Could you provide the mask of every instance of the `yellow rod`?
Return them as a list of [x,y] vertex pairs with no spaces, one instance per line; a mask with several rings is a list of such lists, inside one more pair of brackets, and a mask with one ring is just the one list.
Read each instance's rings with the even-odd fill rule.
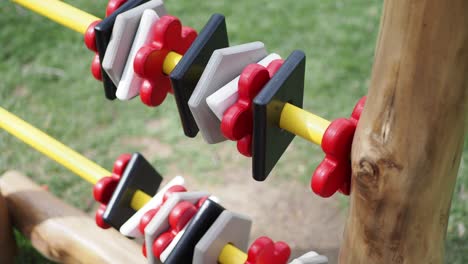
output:
[[167,75],[171,75],[170,74],[182,58],[182,55],[179,54],[175,52],[171,51],[166,56],[163,63],[163,73]]
[[223,248],[218,258],[218,262],[221,264],[244,264],[247,259],[247,254],[242,251],[231,244],[226,244]]
[[102,177],[111,175],[112,173],[106,170],[53,138],[22,120],[6,110],[0,107],[0,127],[45,155],[61,164],[65,167],[92,184],[97,183]]
[[[94,185],[104,176],[110,176],[112,173],[101,167],[95,163],[41,131],[1,107],[0,108],[0,128],[3,129],[32,147],[57,162],[84,179]],[[152,198],[145,193],[139,190],[137,190],[131,202],[132,209],[138,210]]]
[[151,200],[151,196],[140,190],[136,190],[131,200],[130,206],[135,210],[137,211],[142,208],[145,204]]
[[69,28],[79,33],[84,34],[91,23],[101,19],[99,18],[58,0],[12,0],[12,1],[25,7],[35,12]]
[[323,135],[330,124],[330,121],[324,119],[311,113],[306,111],[291,104],[286,103],[281,113],[280,122],[280,128],[281,128],[303,138],[316,144],[321,146]]

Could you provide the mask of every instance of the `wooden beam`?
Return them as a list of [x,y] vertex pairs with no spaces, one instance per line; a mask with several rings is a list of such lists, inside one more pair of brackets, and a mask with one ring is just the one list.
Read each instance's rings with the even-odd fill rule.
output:
[[3,196],[0,188],[0,248],[0,263],[14,263],[14,258],[16,247],[15,241],[13,235],[13,230],[10,221],[6,201]]
[[97,227],[93,219],[77,209],[68,205],[48,192],[42,189],[26,177],[17,172],[7,172],[0,180],[0,187],[5,195],[12,219],[14,225],[31,240],[33,246],[47,258],[62,263],[146,263],[141,251],[141,246],[123,236],[115,230],[104,230]]
[[460,162],[467,121],[468,59],[468,1],[464,0],[385,0],[368,98],[355,135],[352,153],[352,166],[353,172],[349,214],[346,224],[343,244],[340,253],[340,263],[444,263],[444,243],[453,191]]

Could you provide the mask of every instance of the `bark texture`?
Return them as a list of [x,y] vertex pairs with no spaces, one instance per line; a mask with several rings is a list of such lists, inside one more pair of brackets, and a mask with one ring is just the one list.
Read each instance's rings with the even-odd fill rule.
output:
[[340,252],[340,263],[442,263],[444,258],[444,244],[452,196],[461,157],[467,121],[468,59],[468,0],[385,0],[367,101],[355,135],[352,152],[352,188],[349,213],[345,227],[344,240]]

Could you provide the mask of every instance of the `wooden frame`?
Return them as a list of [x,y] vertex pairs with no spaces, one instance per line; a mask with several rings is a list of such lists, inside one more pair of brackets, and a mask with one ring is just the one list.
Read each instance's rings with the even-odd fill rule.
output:
[[[141,253],[141,247],[136,243],[128,239],[113,229],[103,230],[96,226],[93,219],[84,213],[62,201],[38,186],[29,179],[18,172],[11,171],[3,175],[0,179],[0,186],[9,206],[13,224],[22,233],[31,240],[33,246],[43,255],[47,258],[62,263],[146,263],[145,259]],[[10,254],[11,250],[0,247],[0,261],[4,252]],[[1,262],[2,263],[14,263],[11,261]],[[11,241],[8,245],[15,245]],[[3,233],[0,239],[3,239]]]
[[[460,161],[467,123],[468,57],[468,2],[464,0],[445,1],[441,0],[385,0],[368,99],[356,132],[352,154],[353,171],[351,201],[344,237],[344,242],[340,251],[340,263],[443,263],[444,243],[453,191]],[[15,223],[21,231],[30,236],[34,245],[45,255],[57,261],[78,261],[97,262],[112,259],[127,262],[135,262],[142,258],[138,249],[133,250],[131,245],[109,249],[109,245],[117,245],[116,241],[124,238],[99,229],[82,213],[53,197],[16,173],[8,173],[0,182],[8,201],[16,209],[11,211]],[[66,230],[81,235],[77,230],[83,227],[84,240],[75,241],[69,238],[58,236],[56,229],[58,223]],[[9,229],[8,216],[4,200],[0,196],[0,227]],[[10,257],[14,251],[11,247],[1,247],[5,243],[14,245],[9,234],[4,240],[0,240],[0,255]],[[80,27],[76,31],[84,33],[85,27]],[[66,214],[57,213],[57,206]],[[68,241],[64,245],[57,241]],[[118,257],[119,252],[126,256]],[[55,207],[47,209],[52,203]],[[65,232],[59,235],[72,234]]]
[[352,156],[353,177],[350,207],[345,229],[344,240],[340,253],[340,263],[444,263],[444,244],[451,202],[462,151],[467,119],[468,63],[468,0],[422,0],[418,1],[400,0],[385,0],[368,98],[355,135]]
[[16,247],[15,241],[13,235],[13,231],[10,220],[10,216],[8,210],[6,201],[3,196],[0,187],[0,247],[0,263],[14,263],[14,258]]

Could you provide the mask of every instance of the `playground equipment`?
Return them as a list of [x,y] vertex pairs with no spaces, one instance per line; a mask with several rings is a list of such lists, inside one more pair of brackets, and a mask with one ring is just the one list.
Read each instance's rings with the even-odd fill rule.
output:
[[[203,192],[190,192],[178,195],[172,192],[186,192],[185,188],[176,183],[183,184],[183,180],[175,180],[157,194],[156,193],[162,178],[140,154],[120,156],[114,164],[113,173],[109,172],[0,107],[0,127],[9,132],[44,154],[55,160],[84,179],[95,184],[94,191],[94,196],[97,201],[102,203],[96,214],[96,224],[102,228],[108,228],[112,226],[118,230],[128,221],[125,234],[134,238],[142,235],[134,233],[138,226],[144,233],[147,246],[143,245],[143,251],[151,263],[156,263],[160,260],[165,263],[187,263],[191,260],[198,241],[202,239],[225,209],[212,200],[207,199],[208,194]],[[229,219],[220,221],[221,226],[212,230],[217,234],[204,238],[210,241],[201,252],[196,253],[196,258],[204,260],[209,256],[220,255],[214,262],[225,263],[242,263],[246,261],[253,263],[262,263],[262,261],[275,261],[279,263],[286,263],[290,254],[289,247],[283,242],[274,243],[269,239],[263,236],[254,242],[248,256],[240,250],[234,246],[234,241],[241,241],[245,249],[250,231],[250,220],[243,216],[233,217],[231,213],[226,210]],[[244,221],[243,230],[225,227],[232,221]],[[228,240],[221,240],[220,231],[229,232],[233,236]],[[218,244],[224,241],[224,247],[212,249],[212,244]],[[154,198],[149,197],[154,194]]]
[[[80,176],[94,184],[94,197],[101,205],[96,213],[96,224],[103,228],[113,227],[119,230],[123,225],[127,236],[144,235],[146,244],[143,251],[150,263],[162,262],[167,263],[175,263],[205,261],[207,255],[211,256],[211,262],[232,263],[284,263],[288,260],[290,253],[289,247],[283,242],[274,243],[271,239],[264,237],[257,239],[253,244],[247,255],[235,247],[233,242],[240,239],[244,249],[249,235],[250,226],[244,217],[244,232],[237,233],[230,231],[232,238],[223,242],[224,246],[216,251],[210,250],[211,245],[220,243],[217,236],[209,238],[204,250],[194,253],[197,244],[212,227],[225,209],[208,198],[206,193],[173,194],[171,188],[185,189],[179,185],[168,186],[156,194],[162,178],[140,154],[123,155],[116,160],[112,174],[1,108],[2,128],[69,168]],[[151,103],[147,103],[143,95],[142,101],[150,105],[160,104],[162,100],[155,103],[155,94],[163,94],[159,98],[164,99],[168,91],[173,89],[166,74],[170,75],[175,87],[180,87],[182,102],[178,104],[181,113],[188,112],[188,97],[194,89],[194,84],[187,85],[187,78],[194,78],[193,73],[188,77],[191,68],[198,64],[206,64],[206,58],[218,48],[227,46],[227,37],[223,15],[214,15],[197,38],[193,29],[181,28],[178,18],[167,16],[158,17],[165,12],[162,2],[155,0],[138,7],[143,1],[117,2],[112,0],[108,6],[107,18],[100,22],[90,15],[86,15],[79,23],[90,25],[85,34],[85,44],[96,53],[92,66],[93,75],[99,79],[103,78],[107,96],[114,87],[107,81],[111,78],[102,73],[100,62],[109,43],[113,24],[120,14],[125,15],[131,13],[138,18],[143,15],[140,23],[147,23],[152,21],[154,25],[149,33],[147,26],[142,38],[150,39],[154,36],[153,42],[142,40],[149,45],[141,47],[133,58],[131,54],[125,67],[119,66],[121,75],[113,75],[115,81],[122,77],[118,85],[134,75],[128,68],[134,66],[137,73],[146,79],[141,84],[140,93],[149,85]],[[52,5],[50,17],[82,33],[84,26],[71,23],[61,16],[60,8],[65,8],[68,13],[78,12],[77,17],[82,12],[58,2],[51,1],[46,4]],[[190,115],[181,114],[187,134],[197,129]],[[41,10],[49,8],[33,2],[21,2],[34,10]],[[112,74],[115,67],[112,63],[115,59],[125,56],[121,53],[106,61],[111,61],[106,69]],[[133,79],[123,88],[128,96],[129,89],[139,85]],[[172,52],[178,59],[169,66],[165,62]],[[133,42],[137,47],[126,48],[124,53],[133,51],[138,48],[138,36]],[[178,65],[181,69],[178,76],[174,77],[171,73]],[[140,234],[134,234],[139,219]],[[222,230],[227,228],[222,220],[221,225]],[[122,45],[118,42],[114,45],[117,49]],[[119,52],[110,50],[108,54],[115,54]],[[242,220],[242,217],[234,218],[230,220]],[[158,71],[160,77],[153,77]],[[119,34],[114,41],[121,39]],[[150,196],[157,194],[151,201]],[[187,49],[189,53],[182,57]],[[155,207],[160,209],[149,209]]]
[[[228,44],[224,19],[221,15],[214,15],[196,38],[192,29],[182,28],[177,18],[166,16],[157,19],[153,12],[145,12],[153,15],[152,32],[154,37],[137,51],[132,64],[137,78],[142,78],[139,93],[144,103],[155,106],[162,103],[167,93],[173,90],[186,136],[193,137],[197,134],[200,121],[217,115],[223,137],[237,141],[239,151],[246,156],[252,155],[254,179],[264,180],[296,133],[320,145],[328,155],[314,174],[312,184],[313,191],[326,198],[339,190],[347,195],[353,187],[350,213],[340,260],[345,263],[384,262],[420,262],[441,261],[443,254],[440,249],[446,224],[436,225],[437,221],[446,220],[455,178],[451,177],[445,184],[439,184],[441,171],[454,176],[459,162],[466,112],[463,71],[468,60],[466,53],[460,52],[466,49],[467,32],[446,31],[447,27],[466,22],[464,14],[468,6],[461,1],[453,5],[434,0],[427,0],[413,6],[401,0],[386,3],[384,12],[393,23],[383,20],[380,46],[377,50],[373,81],[367,101],[370,109],[361,116],[364,99],[359,102],[349,119],[339,119],[330,123],[301,109],[303,91],[305,56],[301,51],[294,51],[284,62],[277,58],[262,66],[245,62],[228,69],[231,79],[240,74],[237,88],[234,80],[206,81],[225,69],[222,64],[207,58],[221,48],[225,55],[235,51]],[[158,220],[161,212],[168,216],[171,212],[165,207],[174,206],[185,196],[191,204],[183,203],[183,220],[174,220],[155,250],[149,247],[156,235],[147,236],[146,251],[151,262],[164,255],[166,263],[180,263],[184,257],[195,258],[192,251],[203,238],[186,238],[191,230],[203,230],[202,234],[209,234],[208,228],[223,213],[223,208],[210,199],[197,203],[205,194],[172,194],[154,215],[154,223]],[[68,21],[58,12],[56,19],[82,33],[85,24],[92,24],[87,30],[87,46],[100,54],[94,59],[93,70],[95,77],[99,77],[100,62],[105,56],[114,22],[119,15],[145,1],[111,1],[109,16],[100,24],[95,23],[95,18],[89,15],[80,26]],[[126,209],[133,207],[133,212],[145,205],[151,194],[140,192],[134,188],[131,196],[123,195],[132,179],[123,159],[117,163],[116,175],[105,179],[101,186],[119,186],[98,188],[98,201],[110,203],[102,214],[106,223],[119,227],[123,217],[116,216],[118,223],[106,218],[106,212],[111,211],[126,198]],[[225,243],[221,253],[217,254],[220,263],[285,263],[288,254],[285,246],[260,237],[250,249],[248,256]],[[436,31],[445,37],[443,42],[435,34],[426,36],[432,45],[420,52],[440,59],[425,59],[431,56],[412,56],[412,44],[423,42],[418,21],[434,26]],[[116,92],[114,80],[101,70],[107,97],[111,98]],[[437,151],[416,151],[413,143],[402,145],[401,140],[407,135],[421,146],[433,146]],[[440,94],[445,86],[455,87],[442,99],[436,96],[418,97],[414,94],[436,91]],[[351,179],[350,150],[358,119],[360,124],[352,164],[354,175]],[[435,113],[409,107],[411,98],[422,108],[435,105],[443,109]],[[226,92],[209,103],[208,96],[228,84],[234,92]],[[393,65],[394,55],[407,63],[399,64],[395,75],[388,74],[388,65]],[[413,78],[416,70],[445,77],[429,82],[427,76]],[[394,190],[402,191],[407,197],[415,192],[421,196],[414,199],[395,199]],[[404,23],[411,25],[408,30],[414,38],[401,37],[401,28]],[[415,190],[416,183],[420,184],[420,168],[428,168],[421,188]],[[198,112],[198,102],[203,102],[205,111],[209,105],[213,112],[206,115]],[[432,242],[430,246],[418,247],[416,237]],[[432,135],[426,131],[455,125],[455,129],[448,132],[442,128]],[[197,219],[204,219],[210,224],[204,227],[197,226]],[[399,224],[382,227],[381,221],[389,220]],[[158,224],[148,224],[144,229],[144,234],[158,228],[149,228]],[[416,119],[422,128],[409,131]],[[396,101],[396,90],[407,97]],[[252,46],[246,50],[236,47],[238,53],[253,51]],[[437,27],[425,17],[436,17]],[[220,106],[226,110],[220,113],[212,105]],[[387,93],[381,94],[376,88],[382,88]],[[217,104],[221,102],[234,102],[229,105]],[[294,262],[307,261],[307,256]],[[35,1],[19,1],[26,5]],[[138,155],[131,159],[135,162],[139,160]],[[183,43],[183,47],[176,47],[176,43]],[[466,60],[459,64],[459,56]],[[56,1],[47,1],[52,7]],[[443,153],[455,153],[452,157]],[[186,230],[177,238],[187,224]],[[433,165],[436,160],[442,165]],[[374,234],[369,242],[369,234]],[[164,250],[172,250],[165,255]]]
[[[249,64],[266,56],[266,51],[261,43],[252,43],[239,46],[229,47],[225,20],[223,16],[218,14],[213,15],[198,36],[192,28],[183,27],[176,17],[164,15],[166,11],[161,0],[128,2],[112,0],[108,6],[108,17],[96,24],[96,18],[88,14],[74,24],[61,17],[61,12],[52,12],[51,18],[57,20],[63,24],[81,29],[89,25],[84,37],[87,47],[94,51],[99,50],[99,58],[108,59],[106,54],[109,42],[111,42],[110,61],[120,58],[128,57],[125,67],[121,64],[116,68],[124,70],[113,70],[112,65],[106,66],[115,81],[122,77],[121,81],[108,86],[110,78],[104,77],[104,85],[107,95],[111,89],[115,95],[119,91],[108,87],[124,85],[123,93],[131,97],[139,93],[144,103],[153,106],[159,105],[170,91],[174,93],[185,134],[190,137],[195,137],[201,126],[203,134],[207,134],[206,120],[212,119],[210,129],[219,122],[222,134],[218,133],[218,138],[236,140],[239,151],[246,156],[252,156],[253,178],[260,181],[266,178],[296,134],[319,145],[325,137],[322,147],[327,156],[313,174],[311,186],[315,193],[324,197],[329,197],[339,190],[345,194],[350,194],[350,154],[352,139],[365,99],[360,100],[354,110],[351,119],[337,119],[331,123],[313,114],[300,109],[303,101],[305,56],[301,51],[294,51],[284,64],[278,59],[270,62],[270,71]],[[207,98],[241,73],[238,79],[240,86],[236,90],[235,83],[230,85],[234,92],[222,93],[234,99],[233,105],[228,107],[226,97],[217,98],[223,103],[224,113],[217,113],[224,115],[220,123],[208,108]],[[125,38],[120,34],[112,40],[112,25],[117,21],[133,18],[141,17],[139,28],[132,26],[135,46],[129,47],[128,38],[132,35],[129,31]],[[218,64],[216,60],[223,60],[224,56],[234,52],[237,63],[228,63]],[[101,72],[100,60],[95,60],[92,67],[93,75],[107,76]],[[18,2],[34,9],[42,9],[35,6],[48,7],[29,1],[23,0]],[[217,81],[217,86],[202,79],[213,78],[216,72],[224,81]],[[210,144],[220,142],[223,139],[207,140]],[[254,104],[254,97],[262,90]],[[268,83],[276,85],[262,88]],[[124,38],[126,44],[118,45]],[[274,116],[277,120],[266,120]],[[221,56],[217,53],[211,56],[217,49]],[[212,103],[216,105],[216,99],[212,99]],[[69,8],[67,14],[75,9]],[[188,105],[192,99],[192,108]],[[116,32],[122,31],[118,27]],[[270,78],[275,80],[268,82]]]

